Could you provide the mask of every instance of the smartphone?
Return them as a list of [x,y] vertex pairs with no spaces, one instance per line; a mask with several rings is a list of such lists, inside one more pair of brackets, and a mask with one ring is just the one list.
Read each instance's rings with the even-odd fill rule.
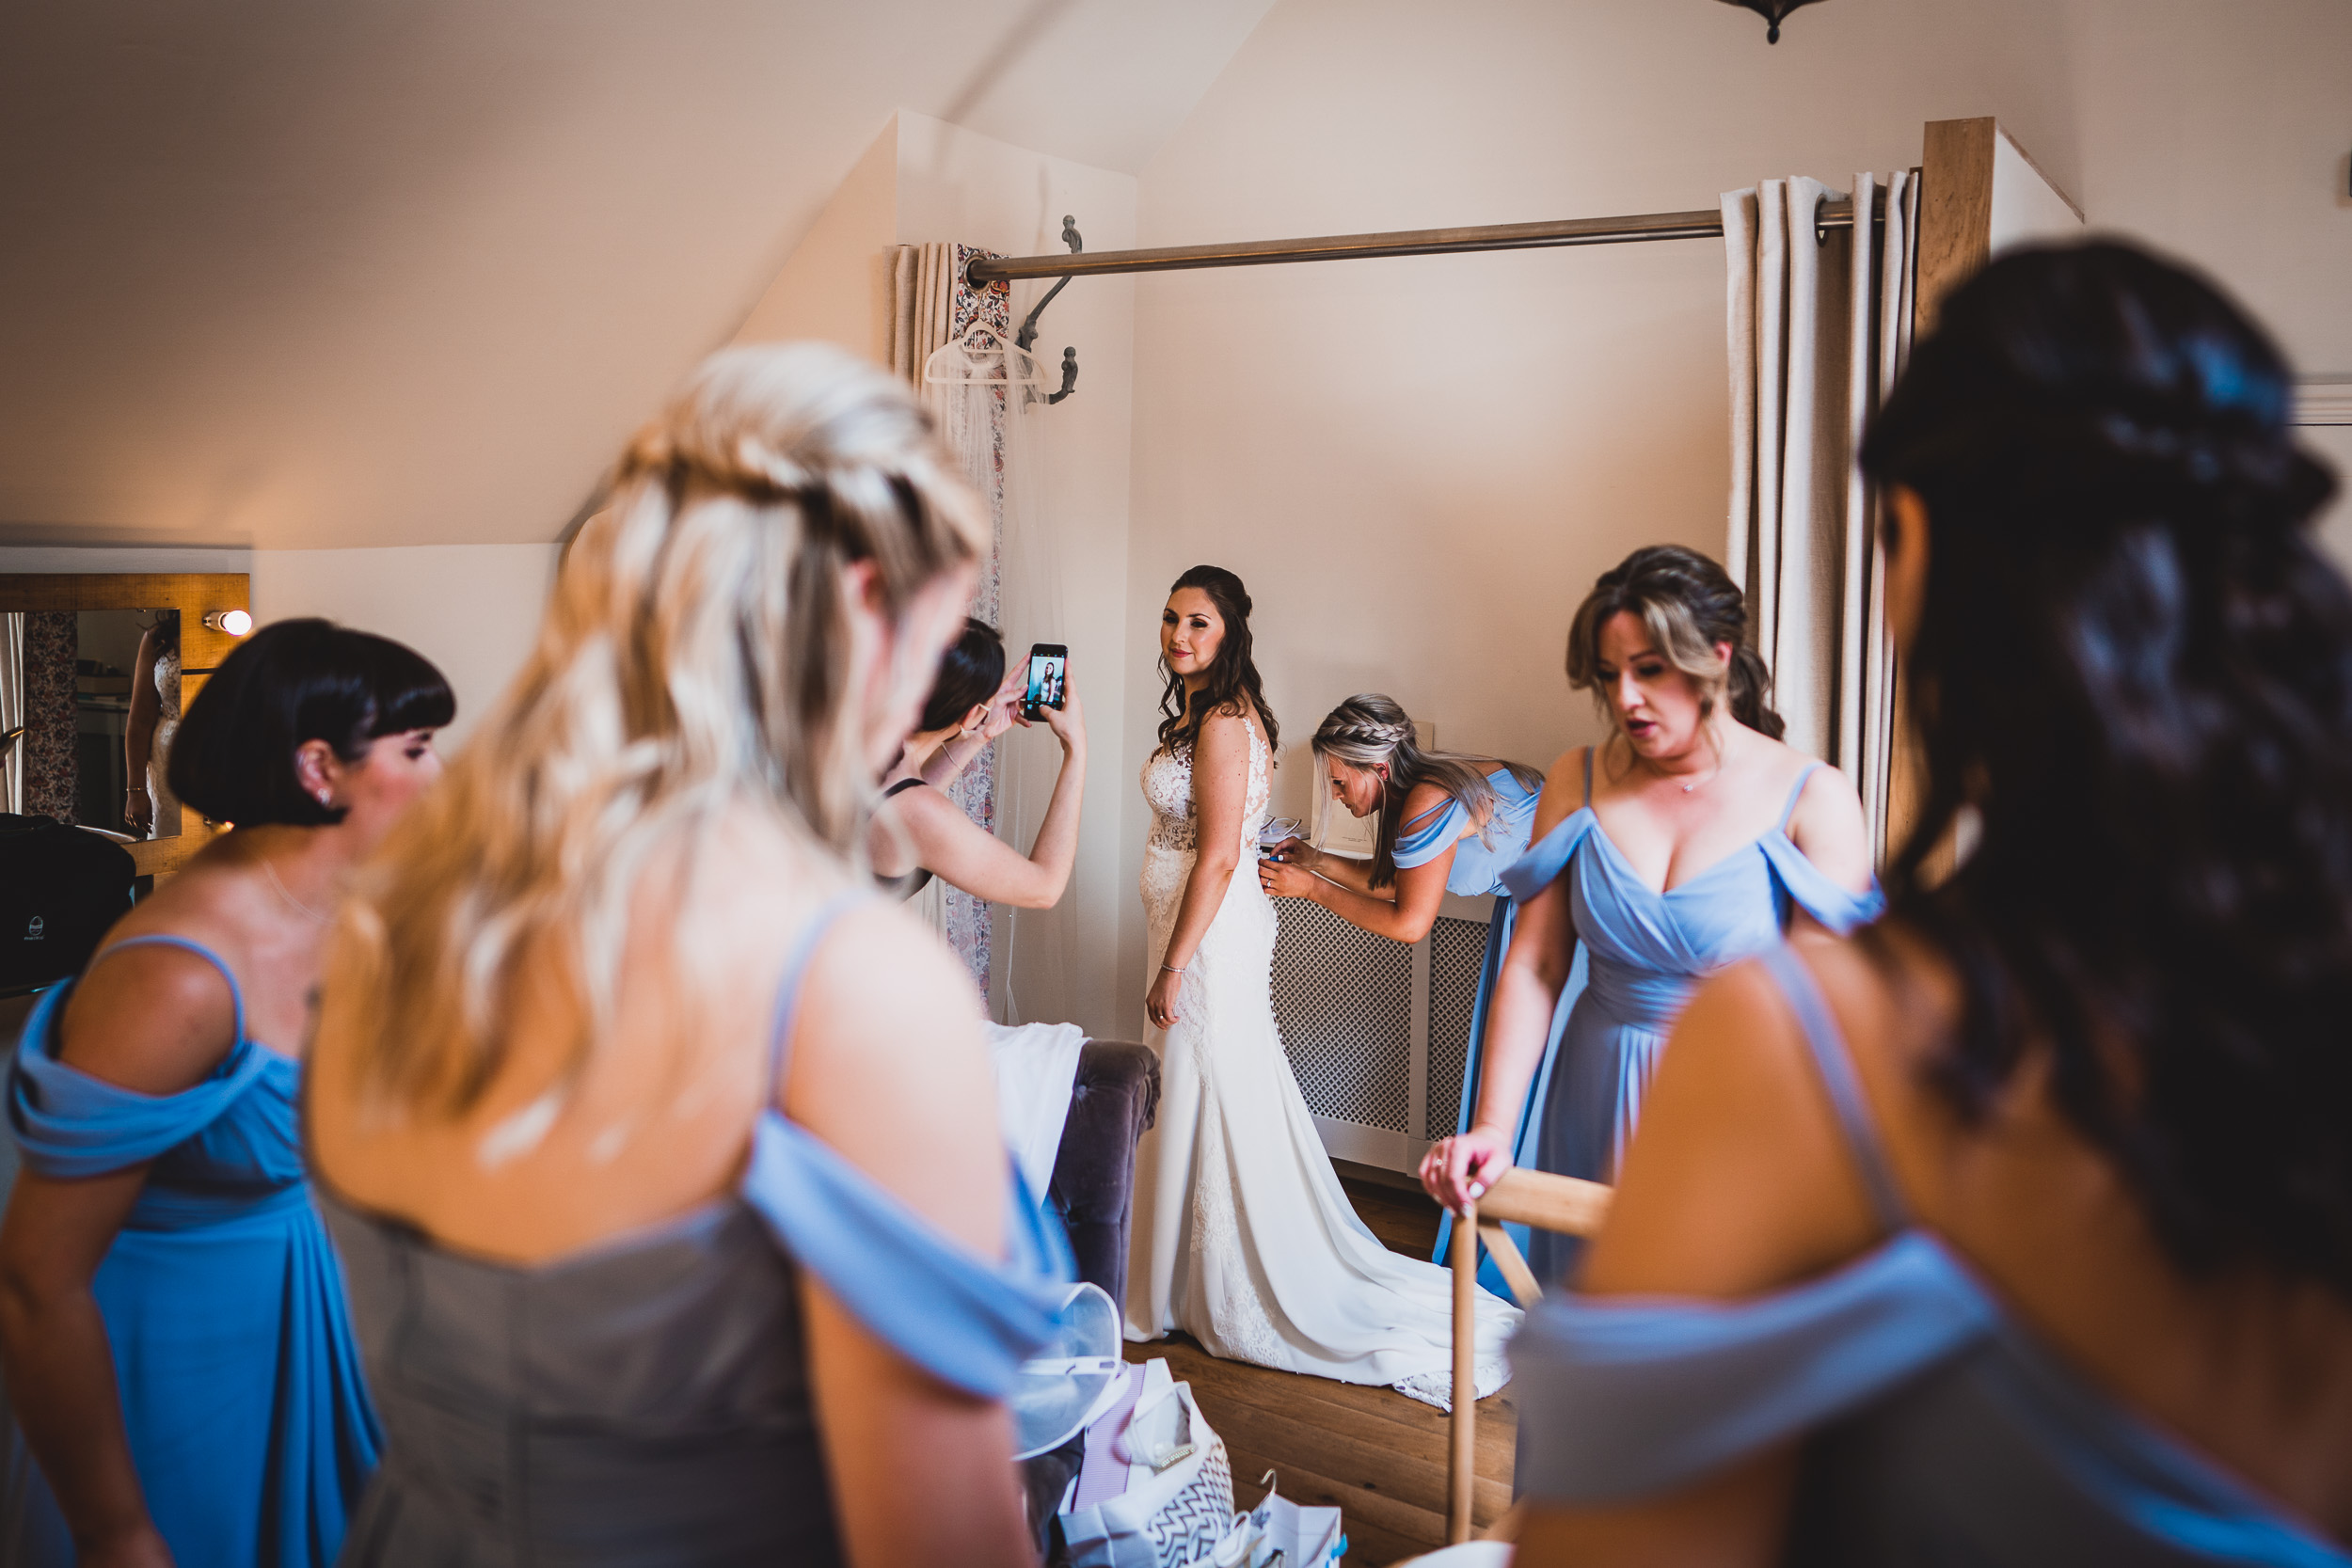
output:
[[1068,651],[1065,645],[1038,643],[1030,650],[1027,680],[1023,707],[1025,717],[1033,721],[1040,718],[1044,707],[1058,709],[1064,706]]

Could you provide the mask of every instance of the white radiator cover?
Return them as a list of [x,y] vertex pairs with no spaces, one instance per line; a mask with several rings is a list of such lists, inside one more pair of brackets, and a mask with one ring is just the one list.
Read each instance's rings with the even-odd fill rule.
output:
[[1288,1060],[1330,1155],[1399,1171],[1412,1171],[1431,1142],[1454,1132],[1470,1020],[1494,900],[1449,895],[1428,938],[1409,946],[1370,934],[1305,899],[1277,899],[1279,932],[1272,971],[1273,1005]]

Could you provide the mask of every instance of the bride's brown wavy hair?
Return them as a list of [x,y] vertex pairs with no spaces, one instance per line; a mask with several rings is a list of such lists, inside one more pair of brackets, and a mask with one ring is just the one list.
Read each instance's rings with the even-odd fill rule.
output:
[[388,840],[345,911],[333,983],[353,992],[338,1010],[360,1031],[355,1060],[363,1092],[392,1104],[456,1116],[472,1107],[504,1065],[511,1002],[524,960],[554,959],[583,1022],[567,1059],[570,1083],[606,1043],[632,896],[649,871],[690,863],[729,814],[752,805],[828,859],[853,858],[875,784],[853,721],[879,682],[929,683],[930,671],[859,669],[842,595],[842,572],[854,562],[875,562],[886,609],[895,617],[926,584],[977,557],[989,525],[906,387],[836,349],[806,345],[732,349],[710,357],[668,409],[632,439],[612,477],[612,504],[585,526],[566,554],[532,654],[476,737]]
[[1162,700],[1163,722],[1157,727],[1161,750],[1197,741],[1202,721],[1211,713],[1242,714],[1252,708],[1263,726],[1268,751],[1279,755],[1279,723],[1264,698],[1260,675],[1255,666],[1248,617],[1253,604],[1240,578],[1225,568],[1203,564],[1188,569],[1170,586],[1169,594],[1190,587],[1208,595],[1225,625],[1224,639],[1200,692],[1188,704],[1183,680],[1161,658],[1158,667],[1166,682]]

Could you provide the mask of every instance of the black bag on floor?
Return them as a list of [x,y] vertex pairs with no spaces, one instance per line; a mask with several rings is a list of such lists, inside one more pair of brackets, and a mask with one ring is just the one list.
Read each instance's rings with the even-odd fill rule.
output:
[[136,869],[131,853],[118,843],[44,816],[0,814],[0,992],[19,991],[78,974],[105,931],[130,908]]

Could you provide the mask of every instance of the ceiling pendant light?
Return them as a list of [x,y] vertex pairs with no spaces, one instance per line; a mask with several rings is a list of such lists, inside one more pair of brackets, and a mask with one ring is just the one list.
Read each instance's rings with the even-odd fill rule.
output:
[[1782,21],[1792,11],[1816,0],[1723,0],[1726,4],[1740,6],[1752,10],[1764,17],[1768,23],[1767,42],[1775,45],[1779,40]]

